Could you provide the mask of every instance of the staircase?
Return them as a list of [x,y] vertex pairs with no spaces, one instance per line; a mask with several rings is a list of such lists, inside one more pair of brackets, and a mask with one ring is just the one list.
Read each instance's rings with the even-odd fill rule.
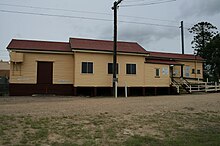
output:
[[175,78],[171,79],[171,86],[175,87],[177,89],[177,93],[180,94],[187,94],[192,92],[190,92],[190,88],[191,84],[185,79],[181,78],[176,78],[174,79]]
[[197,92],[216,92],[220,91],[220,84],[215,83],[213,84],[214,83],[204,82],[198,81],[190,82],[186,79],[179,77],[181,78],[175,78],[171,79],[171,86],[175,87],[177,89],[177,93],[179,94],[183,94]]

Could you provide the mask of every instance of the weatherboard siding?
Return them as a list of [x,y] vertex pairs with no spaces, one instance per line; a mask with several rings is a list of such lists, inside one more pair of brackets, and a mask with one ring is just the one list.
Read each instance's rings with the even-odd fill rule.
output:
[[21,66],[20,71],[14,71],[13,73],[13,66],[16,64],[11,63],[10,66],[11,71],[10,74],[10,83],[14,83],[31,84],[36,84],[37,80],[37,61],[46,61],[53,62],[53,84],[73,84],[73,55],[50,54],[41,53],[24,53],[24,60],[21,64],[20,62]]
[[[119,86],[123,86],[123,88],[126,84],[129,87],[143,87],[144,85],[144,78],[145,74],[144,65],[145,57],[141,56],[135,56],[123,55],[119,55],[118,60],[119,64],[120,62],[119,79]],[[126,64],[136,64],[136,74],[126,74]]]
[[[183,71],[183,75],[184,73],[183,77],[187,77],[186,75],[186,73],[185,75],[186,71],[187,65],[190,69],[189,71],[189,75],[188,77],[190,78],[198,78],[203,79],[203,64],[202,62],[192,61],[179,61],[179,63],[184,64]],[[192,73],[192,69],[195,69],[196,73],[194,74]],[[199,73],[198,75],[196,70],[200,70],[200,75]],[[180,74],[180,69],[179,72]]]
[[[14,70],[14,63],[10,62],[10,83],[32,84],[36,84],[37,80],[37,61],[48,61],[53,62],[53,84],[72,84],[76,87],[112,87],[112,74],[108,74],[108,63],[112,63],[113,58],[112,54],[102,53],[96,53],[76,52],[73,54],[62,54],[40,53],[23,53],[23,61],[16,64],[21,66],[19,70]],[[145,63],[145,57],[138,55],[118,54],[117,61],[119,65],[118,84],[119,87],[125,87],[123,86],[134,87],[170,87],[170,70],[169,65],[161,64],[157,64]],[[201,69],[201,74],[192,74],[192,68],[195,68],[195,62],[191,61],[180,62],[178,63],[184,64],[184,71],[186,66],[190,66],[190,78],[202,78],[202,62],[196,62],[197,69]],[[93,62],[93,74],[86,74],[81,72],[82,68],[82,62]],[[136,74],[126,74],[126,64],[136,64]],[[174,72],[178,69],[176,76],[180,76],[180,66],[174,66]],[[156,68],[160,68],[160,77],[155,77]],[[165,68],[167,73],[162,72]]]
[[[85,53],[80,53],[78,52],[74,54],[75,58],[75,79],[74,86],[82,86],[86,87],[93,86],[111,86],[111,75],[108,75],[107,72],[107,64],[105,63],[111,62],[112,58],[112,55],[104,54]],[[82,62],[93,62],[93,73],[91,74],[87,73],[83,73],[81,72],[82,68]]]
[[[144,82],[145,80],[145,86],[148,87],[169,87],[170,85],[170,74],[169,65],[158,64],[154,64],[146,63],[145,66],[145,77]],[[158,77],[156,77],[156,69],[159,69],[160,71],[160,76]],[[166,72],[166,73],[164,72],[163,74],[163,70],[167,71]]]
[[[74,85],[77,86],[82,86],[87,87],[91,86],[98,87],[108,87],[112,86],[112,74],[108,74],[108,63],[112,63],[113,58],[112,54],[90,53],[82,53],[78,52],[76,53],[75,54],[75,80]],[[126,86],[124,85],[136,87],[144,86],[144,57],[142,56],[126,55],[118,55],[117,60],[119,67],[118,81],[118,86]],[[81,73],[82,67],[82,62],[93,62],[93,74]],[[132,75],[130,75],[126,74],[126,65],[127,63],[136,64],[136,74]]]

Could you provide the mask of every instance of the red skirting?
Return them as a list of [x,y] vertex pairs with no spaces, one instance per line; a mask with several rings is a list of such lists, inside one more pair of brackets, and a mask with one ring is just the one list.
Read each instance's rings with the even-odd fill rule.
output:
[[9,84],[9,95],[12,96],[30,96],[34,94],[48,94],[53,95],[51,94],[60,95],[73,95],[73,85],[69,84]]

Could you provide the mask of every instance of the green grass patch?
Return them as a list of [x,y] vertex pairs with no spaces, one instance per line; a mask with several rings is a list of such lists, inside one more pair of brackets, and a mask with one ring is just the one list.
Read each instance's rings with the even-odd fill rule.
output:
[[[119,115],[115,116],[106,114],[102,114],[90,116],[85,116],[77,115],[79,116],[44,117],[41,118],[29,116],[16,116],[0,115],[0,145],[38,145],[69,146],[86,145],[90,146],[101,145],[117,145],[140,146],[144,145],[148,146],[173,146],[171,145],[180,146],[216,146],[220,145],[220,113],[218,112],[202,111],[204,112],[194,113],[172,112],[158,113],[151,115]],[[129,132],[125,132],[126,128]]]

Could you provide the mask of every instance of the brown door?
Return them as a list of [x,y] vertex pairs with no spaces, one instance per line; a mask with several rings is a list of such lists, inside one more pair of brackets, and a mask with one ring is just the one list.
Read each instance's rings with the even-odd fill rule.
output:
[[37,61],[37,84],[52,84],[53,82],[53,62],[43,62],[39,61],[38,63]]

